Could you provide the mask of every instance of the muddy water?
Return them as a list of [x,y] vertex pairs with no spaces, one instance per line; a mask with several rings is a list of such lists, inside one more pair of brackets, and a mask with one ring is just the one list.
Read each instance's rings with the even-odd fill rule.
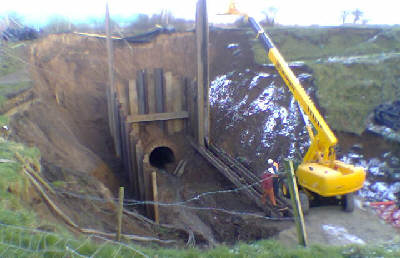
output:
[[[210,95],[211,111],[212,141],[226,150],[233,156],[252,169],[254,173],[259,175],[267,168],[266,159],[271,158],[281,163],[287,158],[295,159],[303,157],[309,145],[309,138],[297,103],[273,67],[267,66],[240,69],[216,76],[211,83]],[[400,168],[400,144],[387,141],[377,135],[366,133],[360,136],[343,133],[336,133],[339,139],[338,154],[338,159],[357,165],[363,166],[367,171],[367,180],[363,189],[358,193],[367,200],[372,201],[390,200],[394,199],[394,192],[400,190],[400,177],[397,182],[396,168]],[[313,97],[315,92],[310,71],[300,65],[293,65],[292,68],[309,95]]]

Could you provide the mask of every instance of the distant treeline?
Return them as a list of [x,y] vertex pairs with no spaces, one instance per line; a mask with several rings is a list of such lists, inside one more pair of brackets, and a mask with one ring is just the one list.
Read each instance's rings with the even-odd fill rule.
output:
[[[0,33],[6,40],[13,38],[19,40],[29,39],[29,37],[22,37],[21,35],[31,36],[33,38],[39,35],[44,35],[58,33],[80,32],[95,33],[105,33],[105,23],[104,18],[90,18],[83,22],[75,22],[63,16],[56,16],[50,17],[46,25],[33,27],[24,23],[23,18],[14,12],[13,14],[0,15]],[[130,18],[126,18],[124,19],[116,17],[115,18],[111,17],[111,28],[114,35],[123,36],[119,34],[130,35],[145,32],[156,27],[172,27],[177,31],[186,31],[194,28],[194,21],[174,17],[171,12],[164,11],[160,13],[151,15],[141,14],[134,15]]]

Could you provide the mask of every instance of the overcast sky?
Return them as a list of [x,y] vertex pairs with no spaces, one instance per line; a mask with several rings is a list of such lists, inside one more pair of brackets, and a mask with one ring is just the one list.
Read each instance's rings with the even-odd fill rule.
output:
[[[337,25],[341,23],[340,15],[343,10],[353,10],[357,7],[365,13],[363,19],[368,19],[368,24],[400,24],[400,0],[336,0],[332,1],[314,0],[304,0],[300,1],[290,0],[236,0],[237,5],[240,9],[259,20],[262,18],[262,12],[273,6],[277,8],[276,21],[282,24],[287,24],[310,25],[314,24],[327,25]],[[23,15],[28,22],[43,24],[49,16],[56,15],[62,15],[72,20],[82,20],[88,17],[103,17],[106,0],[1,0],[0,10],[0,14],[9,11],[15,11]],[[140,0],[109,0],[111,16],[120,16],[129,17],[136,13],[159,13],[162,9],[167,8],[176,16],[190,19],[194,19],[196,0],[148,0],[144,1]],[[210,22],[228,22],[232,19],[215,14],[223,12],[227,9],[229,0],[209,0],[208,5]]]

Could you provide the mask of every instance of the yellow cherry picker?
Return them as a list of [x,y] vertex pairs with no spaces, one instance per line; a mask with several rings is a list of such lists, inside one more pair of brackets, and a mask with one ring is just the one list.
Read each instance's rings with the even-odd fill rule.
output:
[[[305,209],[305,213],[308,209],[308,203],[309,199],[324,197],[335,197],[339,200],[345,211],[351,212],[354,208],[354,198],[353,193],[363,187],[366,174],[363,168],[359,167],[336,160],[335,147],[338,141],[334,134],[327,124],[306,92],[280,53],[264,30],[255,19],[239,12],[232,1],[226,14],[231,15],[241,15],[246,19],[256,34],[260,42],[263,46],[270,60],[274,65],[278,72],[298,103],[304,119],[311,141],[310,146],[300,165],[296,169],[295,173],[300,190],[300,199],[307,203]],[[286,188],[284,184],[281,187],[284,192]]]

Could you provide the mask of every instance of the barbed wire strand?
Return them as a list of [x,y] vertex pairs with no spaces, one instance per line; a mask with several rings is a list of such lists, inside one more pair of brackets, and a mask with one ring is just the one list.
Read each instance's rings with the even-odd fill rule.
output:
[[[284,221],[291,221],[294,219],[292,218],[269,217],[267,216],[254,213],[240,211],[228,210],[223,208],[213,207],[201,207],[195,206],[185,205],[185,203],[201,199],[196,197],[183,201],[173,203],[169,203],[149,201],[142,201],[130,199],[129,201],[124,202],[126,207],[140,205],[157,205],[163,207],[181,207],[187,209],[198,210],[202,210],[217,211],[232,215],[243,216],[251,216],[257,218],[262,218],[267,220]],[[97,197],[93,198],[89,196],[82,195],[71,192],[61,191],[62,194],[67,194],[79,199],[89,200],[94,201],[99,201],[105,203],[109,200]],[[236,191],[241,188],[237,188],[237,189],[208,192],[200,194],[198,196],[204,196],[208,194],[227,193]],[[61,192],[57,190],[56,190],[56,192]]]
[[[186,200],[175,203],[176,204],[183,204],[189,202],[196,201],[208,195],[223,194],[240,192],[240,191],[249,189],[255,186],[259,185],[264,181],[266,180],[262,179],[259,179],[259,180],[251,184],[247,185],[243,185],[243,186],[232,189],[226,190],[221,190],[205,192],[198,194],[191,198]],[[67,194],[78,198],[84,198],[93,200],[98,201],[102,201],[106,202],[108,201],[104,199],[96,196],[85,195],[73,192],[58,190],[59,188],[53,185],[55,189],[55,191],[63,194]],[[124,203],[128,203],[133,204],[137,203],[139,204],[143,204],[142,201],[134,199],[124,199]],[[118,201],[118,198],[109,198],[115,201]],[[48,184],[52,185],[51,183]]]
[[[10,248],[26,252],[34,253],[58,252],[62,253],[66,250],[80,257],[94,257],[101,252],[104,247],[108,244],[117,245],[118,249],[114,253],[116,254],[111,257],[117,257],[117,254],[121,251],[122,247],[124,247],[144,257],[148,257],[147,255],[131,246],[124,243],[115,241],[105,238],[101,236],[94,235],[90,235],[79,245],[75,248],[72,248],[70,242],[76,240],[65,238],[58,233],[45,231],[32,228],[1,223],[0,222],[0,227],[2,227],[0,245],[6,246],[6,250],[4,250],[0,255],[0,257],[3,257],[3,254],[7,253]],[[97,247],[95,252],[91,256],[87,256],[80,254],[78,250],[82,248],[85,244],[89,243],[92,238],[97,238],[103,240],[104,242],[101,246]],[[5,241],[3,236],[4,232],[4,228],[10,228],[14,230],[19,230],[17,239],[14,237],[10,240],[18,241],[18,245]],[[62,248],[48,248],[46,238],[49,234],[60,238],[54,244],[54,246],[58,246],[62,241],[66,241],[64,245],[66,249]],[[23,231],[32,233],[41,234],[40,240],[34,240],[35,235],[31,233],[28,247],[24,247],[22,242],[23,236]],[[16,232],[12,231],[12,236],[15,236]],[[40,248],[41,242],[44,246],[44,248]],[[36,249],[33,245],[37,242]]]

